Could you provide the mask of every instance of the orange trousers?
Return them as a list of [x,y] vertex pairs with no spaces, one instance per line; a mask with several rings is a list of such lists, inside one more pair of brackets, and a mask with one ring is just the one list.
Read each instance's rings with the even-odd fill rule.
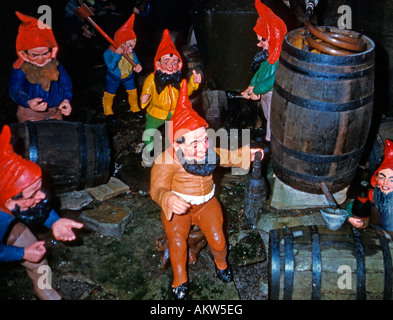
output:
[[183,283],[188,282],[187,269],[188,250],[187,241],[192,225],[197,225],[201,229],[205,236],[214,258],[217,268],[223,270],[227,268],[227,264],[226,260],[227,254],[227,247],[225,237],[223,231],[223,216],[220,204],[217,199],[214,197],[207,202],[200,205],[194,205],[183,215],[174,214],[172,220],[168,221],[162,211],[162,221],[167,238],[169,242],[169,255],[174,274],[173,287],[177,287]]

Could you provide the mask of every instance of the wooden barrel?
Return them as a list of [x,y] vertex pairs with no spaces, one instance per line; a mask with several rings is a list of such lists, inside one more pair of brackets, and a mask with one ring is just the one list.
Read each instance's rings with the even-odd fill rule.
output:
[[72,122],[52,120],[45,121],[15,123],[10,125],[12,134],[11,143],[13,144],[15,152],[36,163],[42,168],[44,181],[53,187],[57,193],[65,192],[82,189],[99,185],[107,182],[110,175],[110,146],[108,136],[106,130],[103,126],[91,124],[85,124],[78,122]]
[[[271,108],[271,132],[272,160],[276,176],[284,183],[298,190],[310,193],[323,194],[318,183],[325,182],[331,192],[338,192],[350,184],[358,167],[370,127],[373,109],[374,87],[374,44],[368,37],[360,35],[367,45],[367,50],[361,53],[347,56],[336,56],[319,54],[296,47],[293,43],[302,42],[305,33],[304,29],[297,29],[288,33],[284,39],[274,85]],[[333,32],[359,36],[356,32],[331,28]]]
[[392,242],[387,239],[380,229],[374,229],[358,230],[347,224],[337,231],[331,231],[324,226],[301,226],[271,230],[269,234],[268,272],[269,276],[269,300],[352,300],[356,299],[379,300],[392,298],[393,271],[392,266]]

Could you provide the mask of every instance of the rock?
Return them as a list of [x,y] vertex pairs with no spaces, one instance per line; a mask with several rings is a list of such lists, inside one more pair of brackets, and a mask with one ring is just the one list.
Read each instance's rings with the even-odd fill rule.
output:
[[63,210],[67,209],[70,210],[79,210],[93,201],[93,199],[89,194],[87,191],[83,190],[81,191],[74,191],[58,195],[61,205],[60,209]]
[[100,185],[96,187],[92,188],[88,188],[87,190],[95,199],[100,201],[104,201],[117,196],[121,194],[125,193],[129,191],[129,187],[121,181],[115,177],[111,177],[108,183]]
[[128,208],[124,206],[109,202],[106,202],[97,208],[89,210],[84,211],[80,216],[80,220],[84,223],[86,227],[104,236],[119,238],[122,236],[125,231],[126,227],[133,217],[133,212]]

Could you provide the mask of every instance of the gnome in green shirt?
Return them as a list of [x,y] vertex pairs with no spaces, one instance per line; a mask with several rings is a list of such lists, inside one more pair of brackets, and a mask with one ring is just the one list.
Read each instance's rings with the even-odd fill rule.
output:
[[262,109],[267,122],[265,141],[267,145],[270,143],[271,136],[270,123],[270,116],[271,100],[274,80],[280,54],[282,42],[287,31],[286,25],[279,17],[274,14],[272,10],[258,0],[256,0],[255,5],[259,15],[254,30],[257,36],[257,46],[263,49],[257,53],[251,65],[252,69],[255,73],[248,88],[240,94],[244,97],[242,98],[256,100],[261,99]]

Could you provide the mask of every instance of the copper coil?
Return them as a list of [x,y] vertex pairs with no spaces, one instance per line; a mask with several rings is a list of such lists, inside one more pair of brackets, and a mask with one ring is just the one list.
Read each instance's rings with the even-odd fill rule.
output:
[[306,37],[306,40],[310,46],[324,53],[334,55],[349,55],[353,54],[357,52],[361,52],[365,50],[365,44],[360,38],[356,38],[341,34],[329,32],[324,32],[317,28],[312,25],[310,21],[310,17],[313,11],[308,9],[306,12],[304,23],[307,29],[318,41],[309,36]]

